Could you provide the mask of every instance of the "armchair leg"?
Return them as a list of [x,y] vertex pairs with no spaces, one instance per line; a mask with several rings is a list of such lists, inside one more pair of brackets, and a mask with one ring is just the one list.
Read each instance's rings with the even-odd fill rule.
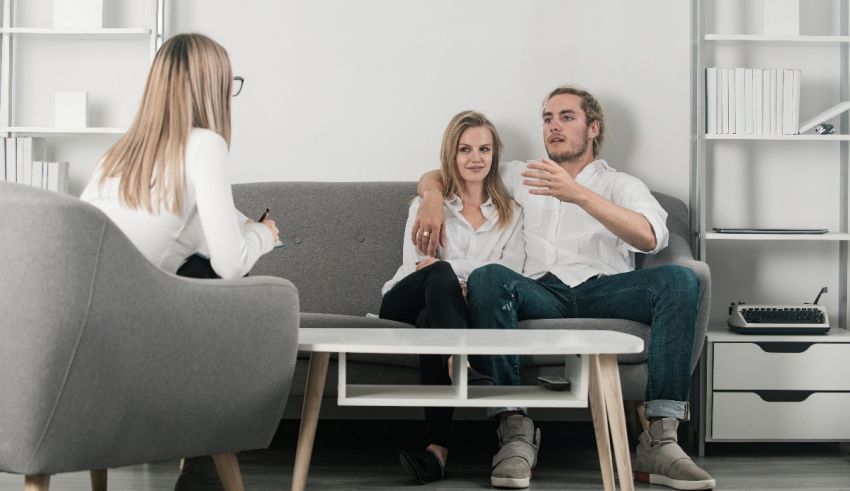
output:
[[244,491],[244,486],[237,458],[234,453],[229,452],[212,455],[219,475],[225,491]]
[[107,491],[107,469],[95,469],[90,471],[91,485],[92,491]]
[[25,491],[48,491],[49,487],[50,475],[26,475],[25,478]]

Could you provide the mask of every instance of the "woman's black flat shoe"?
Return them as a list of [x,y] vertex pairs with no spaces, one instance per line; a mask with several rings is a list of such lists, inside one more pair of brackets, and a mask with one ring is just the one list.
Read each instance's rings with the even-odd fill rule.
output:
[[443,479],[447,475],[443,464],[433,452],[426,450],[417,455],[402,449],[399,453],[399,459],[402,466],[419,484],[425,484]]

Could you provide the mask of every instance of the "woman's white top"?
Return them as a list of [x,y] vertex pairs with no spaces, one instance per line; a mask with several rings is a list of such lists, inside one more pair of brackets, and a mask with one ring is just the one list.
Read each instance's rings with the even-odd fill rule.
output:
[[[490,199],[480,206],[486,220],[476,231],[462,214],[463,203],[458,196],[444,198],[443,206],[445,215],[446,239],[446,247],[438,247],[436,254],[437,258],[448,262],[452,267],[459,280],[465,283],[474,269],[490,263],[501,264],[521,274],[525,260],[522,210],[514,201],[510,202],[513,210],[511,222],[502,228],[497,225],[499,216],[495,206]],[[416,263],[426,257],[418,249],[411,239],[413,225],[422,199],[418,197],[411,202],[403,239],[403,263],[393,278],[384,284],[381,294],[386,294],[395,284],[408,275],[416,271]]]
[[[99,186],[100,166],[95,172],[80,198],[99,208],[126,234],[148,260],[166,272],[175,273],[187,257],[203,249],[208,249],[212,267],[221,278],[234,278],[244,276],[261,256],[273,249],[273,236],[268,227],[259,223],[244,223],[234,205],[231,185],[227,177],[226,166],[228,151],[225,139],[211,130],[193,128],[186,145],[185,164],[185,186],[182,210],[176,215],[164,208],[157,214],[141,209],[129,209],[119,201],[119,177],[109,178],[102,187]],[[154,188],[153,197],[155,204],[157,196]]]

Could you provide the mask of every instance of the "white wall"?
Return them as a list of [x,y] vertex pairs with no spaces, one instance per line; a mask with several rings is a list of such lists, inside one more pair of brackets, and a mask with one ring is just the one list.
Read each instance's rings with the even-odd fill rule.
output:
[[[198,31],[211,35],[229,50],[235,72],[247,78],[244,92],[234,101],[232,167],[234,182],[286,180],[414,180],[424,171],[436,166],[442,129],[456,111],[472,108],[486,112],[504,136],[507,159],[541,157],[540,101],[547,91],[564,81],[582,84],[598,95],[606,109],[609,132],[603,156],[614,166],[643,178],[651,187],[688,201],[689,164],[690,2],[679,0],[533,0],[292,0],[278,1],[170,0],[167,33]],[[711,142],[709,226],[838,226],[838,144]],[[89,90],[94,125],[128,125],[140,97],[148,58],[145,41],[95,42],[27,39],[16,46],[15,112],[17,124],[51,124],[53,90]],[[722,323],[728,301],[791,302],[809,300],[823,284],[837,292],[836,244],[772,243],[772,250],[759,243],[712,244],[708,256],[713,270],[714,320]],[[803,68],[802,119],[838,102],[838,48],[718,48],[709,53],[717,66],[794,67]],[[52,156],[72,162],[71,192],[79,193],[100,155],[115,138],[108,135],[51,138]],[[762,0],[713,0],[708,22],[712,32],[758,32]],[[836,0],[804,0],[803,33],[837,33],[838,8]],[[134,26],[148,22],[150,1],[116,0],[106,3],[108,26]],[[18,0],[18,24],[50,25],[51,0]],[[826,305],[836,305],[834,293],[829,294]]]
[[[303,180],[412,180],[436,165],[442,131],[453,113],[466,108],[480,109],[494,121],[505,139],[507,158],[527,159],[543,156],[539,113],[541,100],[548,90],[566,81],[585,85],[601,99],[608,115],[609,133],[604,156],[616,167],[644,178],[650,186],[688,200],[689,3],[678,0],[572,2],[561,0],[426,0],[335,0],[240,2],[217,0],[171,0],[168,13],[168,34],[197,30],[213,36],[229,50],[235,72],[246,77],[245,91],[234,101],[232,158],[234,181]],[[73,80],[107,77],[106,87],[93,82],[90,97],[98,113],[95,124],[127,125],[140,96],[146,52],[144,42],[121,42],[119,47],[99,43],[74,64]],[[66,73],[68,58],[76,58],[80,44],[40,41],[17,56],[18,87],[27,86],[35,99],[49,101],[62,84],[34,73]],[[72,191],[79,192],[101,152],[115,137],[85,137],[53,139],[54,156],[72,161]],[[52,105],[15,100],[18,119],[36,123],[50,123]],[[50,25],[50,0],[27,0],[30,19]],[[147,14],[137,5],[112,17],[124,25],[145,22]],[[46,67],[65,60],[60,72]]]

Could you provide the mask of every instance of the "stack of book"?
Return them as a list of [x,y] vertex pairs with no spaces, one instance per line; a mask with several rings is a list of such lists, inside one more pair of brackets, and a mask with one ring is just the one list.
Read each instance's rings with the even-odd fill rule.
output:
[[0,139],[2,146],[0,150],[0,180],[22,184],[64,193],[68,193],[69,162],[46,162],[45,140],[41,138],[25,137],[9,137]]
[[708,67],[706,71],[706,133],[711,134],[791,135],[799,132],[800,81],[802,72],[798,69],[772,69],[726,68]]

